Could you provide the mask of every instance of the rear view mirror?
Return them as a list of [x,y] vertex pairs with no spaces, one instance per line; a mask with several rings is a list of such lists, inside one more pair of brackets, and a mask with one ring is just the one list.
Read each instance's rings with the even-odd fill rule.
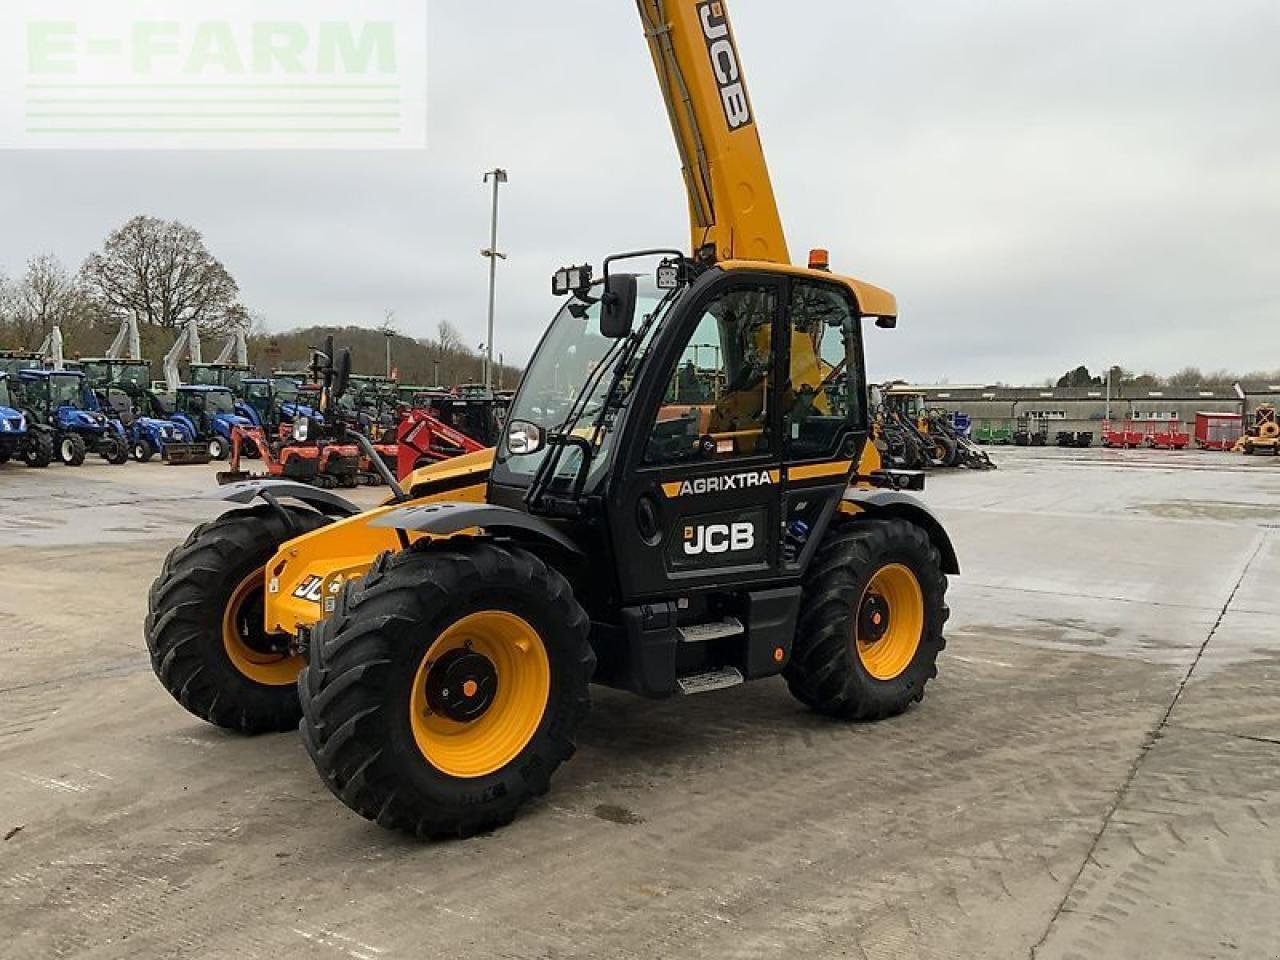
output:
[[537,425],[527,421],[513,421],[510,425],[507,438],[507,449],[514,456],[525,456],[539,452],[544,448],[546,439],[544,431]]
[[629,274],[615,274],[608,277],[606,283],[606,289],[601,301],[600,327],[602,336],[611,339],[622,339],[630,334],[633,326],[638,299],[638,285],[636,276]]

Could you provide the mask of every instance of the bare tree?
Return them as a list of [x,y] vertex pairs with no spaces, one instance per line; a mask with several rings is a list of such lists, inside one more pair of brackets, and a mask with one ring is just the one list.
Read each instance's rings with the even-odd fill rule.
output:
[[447,320],[441,320],[438,325],[436,338],[440,351],[445,354],[457,353],[465,349],[461,335],[455,326]]
[[177,221],[165,221],[139,215],[108,236],[102,251],[89,257],[81,271],[86,284],[114,315],[134,315],[139,322],[173,330],[194,319],[202,331],[216,335],[227,331],[243,318],[238,309],[239,287],[223,264],[208,251],[200,232]]
[[1187,366],[1167,378],[1166,382],[1168,386],[1178,388],[1190,388],[1205,385],[1205,376],[1199,368],[1194,366]]
[[0,293],[0,315],[5,318],[10,332],[9,339],[19,346],[29,348],[39,342],[55,324],[69,340],[94,342],[102,318],[80,281],[70,273],[55,255],[45,254],[30,259],[20,281]]

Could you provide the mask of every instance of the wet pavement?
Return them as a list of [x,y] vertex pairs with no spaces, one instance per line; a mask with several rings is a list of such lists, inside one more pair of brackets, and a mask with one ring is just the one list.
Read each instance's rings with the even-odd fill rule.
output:
[[421,845],[385,833],[353,816],[321,786],[295,735],[242,740],[200,724],[170,700],[151,675],[140,633],[147,589],[167,550],[223,505],[195,495],[210,486],[215,468],[89,464],[81,471],[0,466],[0,931],[0,958],[269,958],[574,957],[1137,958],[1280,958],[1280,463],[1219,454],[997,449],[1000,472],[934,477],[925,495],[955,537],[965,575],[952,581],[950,644],[922,706],[874,727],[828,723],[802,710],[779,680],[658,705],[599,690],[576,757],[558,773],[552,792],[505,830],[464,843]]

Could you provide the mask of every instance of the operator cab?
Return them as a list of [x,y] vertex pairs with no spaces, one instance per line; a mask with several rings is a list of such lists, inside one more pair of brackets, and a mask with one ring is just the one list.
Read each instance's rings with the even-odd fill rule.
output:
[[26,369],[19,372],[19,385],[24,396],[33,407],[46,408],[51,414],[63,408],[87,412],[97,412],[99,407],[92,393],[86,389],[84,376],[76,371],[53,371]]
[[496,454],[488,501],[546,517],[577,539],[614,554],[613,570],[599,571],[602,602],[625,604],[798,577],[834,513],[863,453],[869,430],[862,342],[864,310],[850,282],[820,271],[739,262],[706,268],[674,255],[663,260],[655,277],[611,273],[608,267],[632,255],[608,260],[604,280],[593,282],[589,267],[560,271],[554,289],[569,296],[529,364]]

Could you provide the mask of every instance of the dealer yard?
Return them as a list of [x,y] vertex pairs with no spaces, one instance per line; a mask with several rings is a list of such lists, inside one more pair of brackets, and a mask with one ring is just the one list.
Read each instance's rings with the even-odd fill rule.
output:
[[965,575],[952,581],[950,645],[923,706],[880,726],[842,726],[807,713],[777,681],[657,704],[600,689],[576,758],[559,773],[553,793],[493,837],[422,845],[358,820],[326,792],[295,735],[243,739],[199,723],[173,702],[151,675],[141,634],[148,587],[169,548],[223,505],[193,496],[211,484],[213,468],[111,467],[93,460],[82,470],[0,467],[0,932],[0,957],[422,958],[427,957],[1023,957],[1280,958],[1280,463],[1217,454],[1009,449],[998,453],[1000,472],[933,477],[926,495],[956,541]]

